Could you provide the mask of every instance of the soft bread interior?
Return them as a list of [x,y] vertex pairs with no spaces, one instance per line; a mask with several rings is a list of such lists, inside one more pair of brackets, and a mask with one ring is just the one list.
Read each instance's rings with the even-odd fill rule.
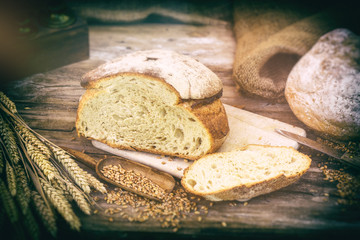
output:
[[121,146],[143,150],[150,150],[154,152],[169,153],[169,154],[201,156],[208,151],[211,145],[211,140],[203,126],[195,116],[178,103],[179,97],[169,85],[163,82],[142,76],[121,75],[105,81],[101,81],[92,89],[88,89],[81,101],[78,113],[77,128],[78,132],[83,136],[98,140],[113,146]]
[[293,176],[305,171],[310,166],[310,159],[291,148],[281,147],[265,147],[254,145],[249,145],[246,150],[239,150],[235,151],[208,155],[194,162],[189,168],[186,173],[182,183],[194,193],[209,194],[220,191],[230,189],[237,186],[243,186],[250,187],[255,184],[283,175],[287,177]]

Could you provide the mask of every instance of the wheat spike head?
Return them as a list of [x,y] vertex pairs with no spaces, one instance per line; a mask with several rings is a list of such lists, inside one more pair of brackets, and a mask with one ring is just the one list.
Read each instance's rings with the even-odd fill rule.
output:
[[73,211],[70,204],[66,199],[62,193],[60,192],[44,179],[40,178],[40,182],[49,200],[54,206],[62,216],[70,225],[72,228],[79,231],[81,225],[80,221]]
[[2,104],[11,112],[15,114],[16,113],[17,113],[16,105],[1,91],[0,92],[0,100],[1,104]]

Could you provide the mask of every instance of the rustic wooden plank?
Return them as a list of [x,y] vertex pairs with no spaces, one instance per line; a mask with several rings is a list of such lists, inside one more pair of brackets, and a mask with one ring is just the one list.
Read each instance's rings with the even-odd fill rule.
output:
[[96,59],[107,60],[115,58],[120,55],[134,51],[160,48],[165,49],[171,49],[180,53],[194,57],[204,64],[215,69],[219,68],[223,69],[225,65],[227,69],[231,69],[233,61],[235,42],[233,36],[231,25],[223,26],[198,26],[184,25],[152,24],[141,24],[143,25],[121,26],[92,26],[89,31],[90,37],[90,46],[91,50],[90,55],[91,59]]

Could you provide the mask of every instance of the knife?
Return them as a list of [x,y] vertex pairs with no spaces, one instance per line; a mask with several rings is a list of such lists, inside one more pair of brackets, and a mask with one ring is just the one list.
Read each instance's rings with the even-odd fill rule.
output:
[[326,154],[339,160],[347,164],[357,168],[360,169],[360,156],[356,156],[347,152],[343,152],[339,150],[337,150],[323,144],[317,142],[308,138],[296,134],[280,129],[275,129],[276,132],[286,137],[296,141],[299,143]]

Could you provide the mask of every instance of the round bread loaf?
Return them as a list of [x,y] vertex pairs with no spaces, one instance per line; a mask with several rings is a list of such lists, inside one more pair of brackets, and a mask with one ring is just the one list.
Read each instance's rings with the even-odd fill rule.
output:
[[96,140],[116,148],[134,150],[181,157],[194,160],[205,154],[214,152],[221,146],[229,132],[228,121],[224,107],[220,99],[222,92],[222,82],[212,71],[194,59],[171,51],[160,50],[138,51],[104,64],[84,75],[81,83],[86,89],[79,103],[77,114],[76,127],[78,134],[87,138]]
[[290,107],[298,119],[313,129],[328,136],[335,137],[339,139],[351,139],[360,137],[360,39],[358,36],[346,29],[336,29],[322,36],[309,52],[302,57],[289,74],[285,90],[285,95]]

